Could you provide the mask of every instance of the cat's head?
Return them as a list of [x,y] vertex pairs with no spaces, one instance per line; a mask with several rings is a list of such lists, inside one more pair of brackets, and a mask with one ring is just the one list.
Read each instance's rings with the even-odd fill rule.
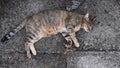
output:
[[85,29],[86,32],[90,32],[92,29],[92,22],[95,20],[96,16],[90,16],[88,12],[84,17],[83,20],[82,28]]

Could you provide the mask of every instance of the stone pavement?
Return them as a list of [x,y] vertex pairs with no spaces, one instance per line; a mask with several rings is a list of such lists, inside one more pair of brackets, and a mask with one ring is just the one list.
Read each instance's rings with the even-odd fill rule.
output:
[[[70,11],[75,12],[82,14],[86,14],[88,12],[92,15],[93,15],[97,16],[96,20],[93,23],[93,30],[89,33],[88,33],[81,29],[80,31],[76,33],[78,41],[81,46],[77,49],[73,46],[73,48],[72,46],[73,52],[67,54],[63,54],[65,50],[64,45],[63,46],[64,42],[65,41],[61,35],[62,34],[53,35],[50,37],[44,38],[35,44],[38,54],[31,59],[27,59],[24,53],[24,47],[23,42],[24,40],[25,30],[23,29],[14,36],[11,40],[4,44],[0,44],[0,68],[120,68],[120,0],[75,0],[80,2],[80,6],[77,8],[73,10]],[[16,27],[24,18],[40,11],[54,9],[61,9],[66,10],[66,7],[70,7],[71,3],[72,0],[0,0],[0,39],[8,32],[12,29]]]

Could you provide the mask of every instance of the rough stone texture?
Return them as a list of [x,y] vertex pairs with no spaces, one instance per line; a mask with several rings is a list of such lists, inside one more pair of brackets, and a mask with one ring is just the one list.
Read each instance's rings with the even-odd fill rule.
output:
[[118,52],[76,52],[71,54],[70,54],[67,59],[67,68],[120,68],[120,53]]
[[[33,59],[27,59],[24,53],[24,46],[23,44],[24,40],[25,30],[23,29],[19,32],[10,40],[4,44],[0,44],[0,68],[82,68],[98,68],[101,66],[99,65],[104,66],[100,68],[120,68],[120,61],[119,63],[120,56],[119,52],[114,52],[120,50],[120,4],[120,0],[76,0],[80,2],[80,6],[77,8],[73,10],[70,11],[75,12],[82,14],[86,14],[88,12],[92,15],[93,15],[97,16],[96,20],[93,23],[93,30],[89,33],[88,33],[81,29],[81,31],[77,32],[77,38],[81,46],[77,49],[77,53],[73,45],[73,53],[68,54],[70,55],[65,55],[63,54],[65,50],[64,45],[63,45],[65,40],[63,38],[60,34],[56,35],[52,35],[51,37],[45,38],[42,39],[35,44],[36,50],[37,48],[38,55],[33,57]],[[24,18],[33,14],[44,10],[57,9],[66,9],[66,7],[70,7],[72,3],[71,4],[71,0],[0,0],[0,39],[8,32],[10,31],[18,25]],[[90,51],[95,51],[93,52],[88,52]],[[113,52],[108,52],[110,51],[115,51]],[[82,51],[87,51],[85,52]]]
[[[85,4],[83,5],[77,10],[75,11],[80,12],[78,11],[88,12],[93,15],[97,16],[96,20],[93,24],[93,30],[89,33],[85,33],[81,35],[81,32],[78,32],[77,36],[78,36],[79,41],[83,41],[83,42],[79,44],[83,45],[80,47],[84,50],[120,50],[120,45],[119,47],[120,41],[120,22],[119,24],[120,20],[120,6],[117,1],[109,0],[110,1],[106,0],[96,0],[98,1],[90,0],[92,1],[86,0]],[[83,38],[80,38],[81,37]]]
[[54,54],[56,53],[50,54],[44,54],[46,53],[42,54],[41,53],[37,55],[38,56],[31,58],[33,59],[29,59],[25,58],[25,55],[24,54],[20,54],[16,52],[12,52],[10,53],[4,53],[0,54],[1,58],[0,63],[0,68],[66,68],[66,60],[64,55],[60,54]]

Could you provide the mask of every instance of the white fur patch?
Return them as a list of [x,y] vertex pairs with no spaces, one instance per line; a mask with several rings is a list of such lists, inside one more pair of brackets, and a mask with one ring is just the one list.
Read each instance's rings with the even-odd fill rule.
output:
[[12,38],[8,35],[6,35],[6,38],[8,39]]
[[89,13],[88,13],[84,16],[87,21],[89,21]]
[[12,32],[10,32],[9,35],[12,36],[15,34]]
[[35,55],[37,54],[35,48],[33,44],[31,46],[30,44],[30,49],[34,56]]
[[75,27],[74,31],[76,32],[80,30],[80,26],[76,27]]
[[57,32],[67,32],[67,29],[64,27],[58,30],[60,31]]

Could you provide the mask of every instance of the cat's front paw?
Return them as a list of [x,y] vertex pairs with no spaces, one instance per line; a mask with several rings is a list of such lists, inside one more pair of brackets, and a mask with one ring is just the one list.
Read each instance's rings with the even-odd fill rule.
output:
[[79,43],[75,43],[75,47],[79,48],[78,47],[80,46]]

